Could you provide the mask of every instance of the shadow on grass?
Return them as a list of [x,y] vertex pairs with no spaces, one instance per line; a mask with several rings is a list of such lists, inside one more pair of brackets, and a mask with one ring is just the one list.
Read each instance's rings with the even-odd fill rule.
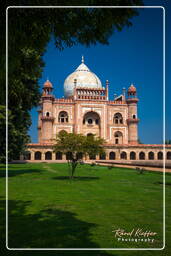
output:
[[[39,173],[42,171],[40,170],[36,170],[28,169],[25,169],[21,170],[8,170],[8,177],[11,177],[27,173],[27,174],[34,173]],[[5,172],[0,172],[0,177],[6,177],[6,172],[4,171]]]
[[0,164],[0,169],[6,169],[6,165],[4,164]]
[[[159,182],[155,182],[153,183],[159,185],[157,184],[162,185],[164,184],[163,181],[157,181]],[[167,186],[171,186],[171,182],[165,182],[166,187]]]
[[[8,165],[8,169],[15,169],[23,167],[21,166],[23,165],[28,165],[28,163],[16,163],[18,164],[13,163],[9,163]],[[26,166],[24,166],[24,167],[25,167]]]
[[[8,232],[9,236],[8,240],[9,242],[8,247],[11,248],[99,248],[99,245],[95,243],[91,240],[91,235],[90,230],[96,227],[96,224],[86,222],[78,219],[75,213],[70,212],[56,209],[49,208],[42,210],[37,213],[27,213],[27,208],[33,203],[30,201],[21,201],[9,200],[9,207]],[[1,200],[0,203],[1,216],[4,215],[5,217],[5,200]],[[5,220],[4,222],[4,226],[0,225],[1,233],[5,234]]]
[[[76,181],[79,180],[84,181],[85,180],[86,181],[99,179],[99,177],[89,176],[85,177],[87,176],[75,176],[72,180],[72,181]],[[71,180],[69,176],[59,176],[55,177],[52,177],[52,179],[59,180]]]

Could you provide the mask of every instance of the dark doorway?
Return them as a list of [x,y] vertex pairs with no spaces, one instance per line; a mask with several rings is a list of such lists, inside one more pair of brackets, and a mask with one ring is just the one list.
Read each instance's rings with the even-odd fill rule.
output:
[[109,155],[109,159],[111,160],[115,160],[115,152],[110,152]]
[[127,159],[127,155],[126,152],[123,151],[121,154],[121,159],[125,159],[126,160]]
[[62,152],[56,152],[56,160],[62,160]]
[[136,153],[134,152],[130,152],[130,160],[135,160],[136,158]]
[[139,159],[141,160],[145,160],[145,153],[144,152],[140,152],[139,155]]
[[45,153],[45,160],[52,160],[52,152],[49,151]]
[[37,151],[36,153],[35,151],[35,158],[33,159],[37,160],[41,160],[41,154],[42,156],[41,152]]

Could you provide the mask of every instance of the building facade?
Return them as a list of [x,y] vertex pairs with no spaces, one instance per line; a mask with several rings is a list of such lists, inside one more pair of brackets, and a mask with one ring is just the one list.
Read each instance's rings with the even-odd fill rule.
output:
[[[99,78],[85,65],[83,56],[82,58],[82,62],[75,71],[66,78],[64,84],[64,97],[59,99],[55,98],[53,94],[53,84],[48,79],[44,84],[40,105],[38,121],[38,143],[32,144],[34,143],[28,144],[28,149],[27,160],[67,160],[67,155],[65,156],[60,152],[54,154],[52,148],[57,134],[64,130],[69,133],[73,132],[82,134],[88,136],[92,134],[103,138],[106,142],[105,147],[106,151],[106,155],[93,157],[96,159],[126,160],[148,160],[162,160],[164,156],[163,149],[163,145],[146,145],[138,143],[138,126],[139,120],[137,110],[137,105],[138,101],[136,88],[132,83],[127,91],[123,87],[121,95],[117,96],[113,100],[109,100],[108,94],[110,86],[108,80],[107,80],[104,88]],[[166,159],[171,159],[171,152],[169,146],[166,155]]]

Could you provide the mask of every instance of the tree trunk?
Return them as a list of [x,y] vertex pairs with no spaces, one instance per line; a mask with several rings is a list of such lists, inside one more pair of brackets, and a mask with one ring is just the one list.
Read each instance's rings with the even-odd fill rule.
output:
[[75,178],[74,177],[75,170],[77,166],[77,164],[78,164],[76,160],[75,159],[72,161],[71,168],[72,166],[71,175],[71,179]]

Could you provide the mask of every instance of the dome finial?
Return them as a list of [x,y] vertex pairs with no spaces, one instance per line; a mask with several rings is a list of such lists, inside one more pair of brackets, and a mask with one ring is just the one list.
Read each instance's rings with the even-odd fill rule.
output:
[[82,54],[82,63],[84,63],[84,56]]

